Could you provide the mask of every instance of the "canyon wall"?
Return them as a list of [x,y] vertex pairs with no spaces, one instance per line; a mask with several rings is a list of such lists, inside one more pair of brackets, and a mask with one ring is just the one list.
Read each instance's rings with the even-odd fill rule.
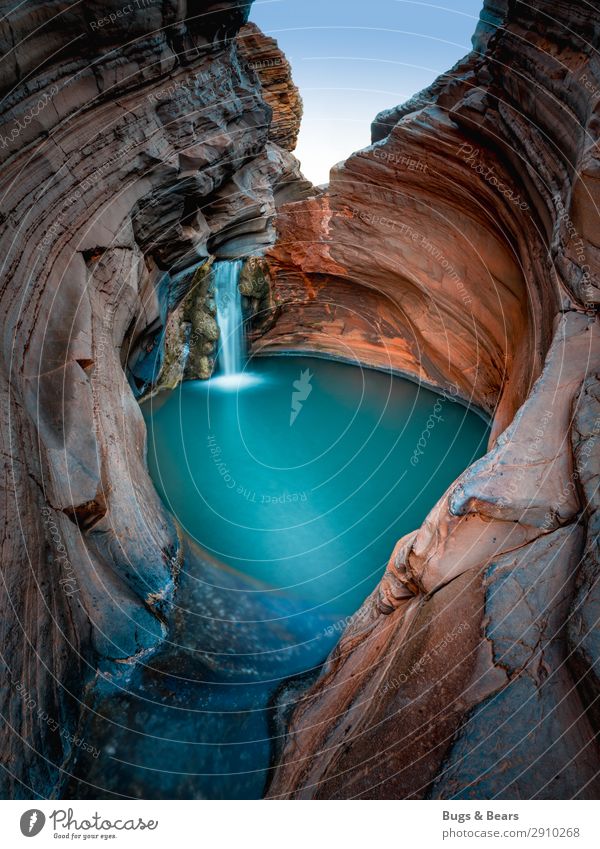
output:
[[[598,746],[598,435],[600,428],[598,373],[598,107],[600,86],[597,10],[567,2],[486,2],[471,55],[408,103],[376,117],[372,145],[333,170],[328,191],[313,192],[292,156],[302,106],[278,47],[246,22],[249,4],[176,2],[62,4],[31,1],[14,10],[2,2],[2,154],[1,423],[3,470],[2,590],[0,595],[2,796],[27,798],[61,793],[76,746],[88,691],[120,678],[161,640],[181,561],[180,543],[145,469],[145,430],[137,399],[192,372],[210,371],[214,331],[205,284],[212,259],[264,250],[265,258],[245,276],[246,295],[255,297],[254,352],[313,351],[399,371],[478,405],[493,419],[490,453],[462,475],[421,526],[397,544],[381,584],[358,612],[319,677],[300,696],[280,697],[287,735],[269,793],[270,797],[598,797]],[[192,333],[201,341],[190,365],[181,358]]]
[[[175,589],[181,556],[177,533],[148,476],[145,463],[145,428],[136,396],[151,388],[164,356],[165,325],[202,268],[218,256],[273,241],[276,203],[305,195],[308,188],[291,153],[302,108],[286,64],[273,43],[252,26],[243,30],[250,4],[179,2],[114,2],[1,4],[2,172],[1,411],[3,525],[0,630],[2,670],[0,751],[3,798],[59,794],[78,746],[85,694],[105,678],[118,679],[165,636],[164,616]],[[259,74],[277,74],[265,82],[265,97]]]
[[599,338],[596,314],[600,289],[599,149],[600,81],[598,9],[589,4],[487,0],[473,42],[473,52],[408,103],[377,116],[372,127],[373,144],[333,169],[328,189],[316,197],[283,206],[278,217],[278,243],[267,252],[265,273],[272,279],[278,319],[255,337],[255,353],[305,349],[396,370],[477,404],[493,421],[489,454],[462,474],[419,528],[397,543],[381,584],[354,617],[318,678],[299,695],[281,695],[280,711],[289,724],[269,796],[275,798],[598,798],[599,753],[598,530]]

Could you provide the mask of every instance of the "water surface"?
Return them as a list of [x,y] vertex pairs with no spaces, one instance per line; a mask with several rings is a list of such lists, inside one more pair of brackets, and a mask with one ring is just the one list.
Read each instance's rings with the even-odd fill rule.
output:
[[461,405],[403,379],[342,363],[307,357],[273,357],[253,360],[241,376],[184,384],[176,391],[144,406],[149,435],[148,459],[151,474],[163,500],[190,536],[217,559],[287,595],[303,601],[308,609],[319,606],[340,614],[353,613],[379,580],[396,540],[421,524],[426,514],[451,483],[485,448],[488,429],[481,418]]
[[273,705],[292,676],[313,676],[340,637],[349,617],[379,581],[397,538],[416,528],[455,477],[486,449],[487,427],[483,420],[459,404],[402,379],[340,363],[305,357],[274,357],[252,361],[241,376],[232,372],[207,382],[190,382],[147,403],[143,408],[148,427],[148,463],[158,491],[183,528],[185,557],[166,640],[155,654],[104,686],[82,736],[101,753],[97,759],[80,751],[69,795],[84,798],[251,799],[263,796],[281,726],[275,723]]

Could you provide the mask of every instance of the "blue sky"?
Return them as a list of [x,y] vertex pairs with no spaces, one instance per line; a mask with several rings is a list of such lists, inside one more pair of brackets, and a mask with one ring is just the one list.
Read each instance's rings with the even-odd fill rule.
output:
[[402,102],[429,83],[440,73],[447,70],[471,49],[471,38],[476,26],[483,0],[439,0],[438,4],[413,0],[255,0],[249,18],[278,41],[291,63],[295,82],[299,86],[304,102],[304,116],[297,153],[307,177],[317,184],[327,181],[330,166],[370,143],[370,123],[378,111]]

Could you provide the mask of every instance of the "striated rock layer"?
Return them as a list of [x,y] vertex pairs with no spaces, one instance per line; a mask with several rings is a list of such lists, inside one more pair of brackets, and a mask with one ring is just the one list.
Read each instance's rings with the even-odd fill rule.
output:
[[376,117],[372,145],[333,169],[326,193],[282,208],[278,220],[278,242],[266,255],[277,308],[276,321],[255,338],[255,352],[310,350],[394,369],[473,401],[493,418],[489,454],[461,475],[419,529],[398,542],[381,584],[354,617],[317,680],[297,698],[269,793],[272,798],[597,798],[599,793],[599,567],[597,514],[600,344],[596,314],[600,290],[599,152],[600,66],[598,59],[600,20],[592,4],[487,0],[470,55],[408,103]]
[[0,794],[11,797],[58,796],[67,781],[90,690],[121,677],[162,639],[182,555],[176,531],[159,501],[145,469],[145,429],[136,398],[193,374],[209,374],[215,337],[206,272],[213,260],[267,249],[265,261],[248,264],[241,284],[253,314],[255,351],[310,350],[396,370],[474,402],[494,418],[490,453],[462,475],[420,527],[398,543],[381,584],[356,615],[317,681],[300,693],[269,793],[273,797],[589,797],[598,795],[598,612],[598,436],[600,429],[597,307],[598,299],[598,22],[590,4],[486,2],[471,55],[407,104],[377,116],[371,145],[334,170],[328,192],[312,193],[292,156],[301,106],[286,63],[273,42],[245,23],[249,5],[230,2],[121,4],[92,2],[72,6],[32,1],[15,8],[2,2],[2,151],[1,416],[4,517],[2,533]]
[[[33,1],[16,7],[2,2],[1,129],[2,256],[0,389],[3,511],[0,634],[2,671],[0,748],[2,797],[33,797],[61,793],[74,752],[83,745],[77,735],[87,690],[104,676],[121,676],[165,635],[164,617],[175,588],[181,554],[177,534],[149,479],[145,463],[145,426],[134,395],[150,390],[165,359],[164,341],[166,321],[215,255],[232,255],[272,241],[276,203],[306,194],[307,186],[290,151],[299,108],[275,110],[276,132],[270,130],[278,95],[271,92],[265,102],[258,74],[250,65],[254,50],[262,57],[261,34],[255,28],[242,53],[235,36],[247,17],[249,3],[88,3],[71,6]],[[287,66],[280,62],[276,89],[283,97]],[[202,307],[188,302],[185,318],[203,315]],[[271,39],[265,41],[270,57],[277,53]]]
[[285,149],[293,151],[296,147],[302,114],[302,102],[299,91],[292,81],[290,65],[274,39],[264,35],[256,25],[248,22],[240,31],[237,37],[240,55],[257,74],[260,81],[264,98],[267,104],[273,108],[273,117],[269,130],[269,139]]

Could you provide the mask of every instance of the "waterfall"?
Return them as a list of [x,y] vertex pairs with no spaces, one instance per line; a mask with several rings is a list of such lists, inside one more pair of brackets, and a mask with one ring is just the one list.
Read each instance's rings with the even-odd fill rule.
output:
[[245,338],[241,299],[239,288],[239,279],[243,264],[242,260],[215,262],[213,269],[216,294],[217,321],[220,332],[220,339],[218,355],[218,363],[220,374],[229,377],[240,374],[243,370],[245,359]]

